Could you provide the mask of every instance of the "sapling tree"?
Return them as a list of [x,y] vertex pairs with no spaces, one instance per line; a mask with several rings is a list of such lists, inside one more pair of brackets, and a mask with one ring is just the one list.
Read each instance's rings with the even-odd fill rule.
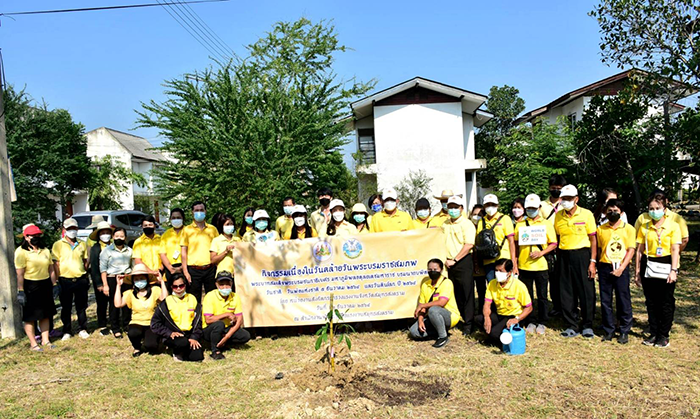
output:
[[326,317],[326,322],[315,334],[317,337],[315,345],[316,352],[325,344],[327,358],[329,363],[329,374],[335,373],[335,363],[336,349],[345,344],[350,352],[351,348],[351,340],[348,334],[355,331],[353,327],[346,323],[339,323],[335,320],[343,321],[343,316],[338,309],[334,308],[333,295],[331,292],[330,297],[329,310]]

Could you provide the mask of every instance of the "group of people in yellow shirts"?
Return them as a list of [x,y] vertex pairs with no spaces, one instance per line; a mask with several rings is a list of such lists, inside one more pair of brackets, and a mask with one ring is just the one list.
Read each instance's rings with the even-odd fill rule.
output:
[[[319,208],[310,213],[290,197],[282,201],[283,214],[273,222],[266,210],[247,208],[237,229],[233,216],[217,213],[208,224],[205,203],[198,201],[191,205],[192,224],[185,225],[185,210],[176,207],[170,211],[170,228],[161,236],[155,233],[156,221],[151,215],[142,221],[143,234],[129,248],[125,231],[96,216],[89,227],[94,230],[86,242],[77,238],[78,223],[72,217],[63,221],[64,236],[49,249],[43,241],[41,229],[32,224],[24,226],[22,243],[15,253],[19,301],[23,306],[23,322],[33,352],[53,347],[48,336],[55,312],[52,286],[59,283],[63,341],[72,338],[71,311],[75,304],[79,337],[88,338],[86,311],[90,279],[93,283],[100,334],[122,338],[124,332],[132,343],[134,356],[162,351],[162,344],[171,349],[175,360],[201,361],[204,356],[202,341],[209,341],[212,359],[224,359],[223,350],[249,341],[250,333],[244,329],[241,302],[235,291],[233,250],[238,242],[260,242],[332,236],[346,236],[437,227],[444,233],[447,257],[428,262],[428,276],[423,280],[410,336],[417,339],[436,338],[435,347],[442,347],[448,342],[448,330],[461,323],[466,335],[480,327],[493,339],[514,323],[523,323],[531,333],[544,333],[550,316],[561,314],[568,327],[561,336],[591,338],[596,296],[594,277],[599,280],[604,340],[611,340],[618,329],[620,343],[627,343],[632,320],[628,266],[636,252],[636,283],[644,287],[649,317],[649,335],[644,344],[667,347],[675,303],[673,298],[680,252],[689,237],[683,219],[666,208],[667,198],[660,192],[649,198],[649,211],[641,216],[634,228],[626,222],[623,202],[610,192],[596,215],[578,205],[578,191],[559,176],[550,178],[550,197],[543,201],[535,194],[517,200],[505,211],[494,194],[489,194],[467,214],[464,199],[448,190],[436,197],[442,208],[433,216],[429,199],[421,198],[415,204],[416,219],[398,208],[399,196],[393,188],[368,198],[368,207],[358,202],[348,210],[343,201],[334,198],[330,188],[317,191]],[[613,315],[613,293],[616,301],[617,319]],[[549,311],[548,287],[554,308]],[[42,335],[35,336],[37,321]]]

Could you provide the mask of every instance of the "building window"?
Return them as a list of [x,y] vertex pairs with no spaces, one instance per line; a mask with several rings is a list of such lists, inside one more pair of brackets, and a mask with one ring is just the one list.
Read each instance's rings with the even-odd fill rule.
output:
[[374,138],[374,128],[368,129],[358,129],[358,141],[359,151],[361,156],[360,159],[362,164],[372,164],[376,163],[375,139]]
[[573,113],[568,114],[568,118],[569,124],[571,128],[575,127],[575,126],[577,122],[576,114],[575,112]]

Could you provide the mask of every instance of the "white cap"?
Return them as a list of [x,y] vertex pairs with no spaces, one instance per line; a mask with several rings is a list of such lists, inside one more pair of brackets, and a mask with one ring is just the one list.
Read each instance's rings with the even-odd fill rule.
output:
[[398,199],[398,195],[395,189],[391,188],[389,188],[384,190],[382,194],[382,198],[383,200],[388,199],[392,199],[396,200]]
[[328,208],[332,210],[334,208],[339,206],[345,209],[345,206],[342,200],[338,199],[333,199],[330,203]]
[[63,226],[66,229],[68,229],[72,227],[78,227],[78,223],[76,219],[72,218],[69,218],[65,220],[64,219]]
[[524,207],[527,208],[539,208],[541,204],[541,201],[539,196],[535,194],[529,194],[525,199],[525,203]]
[[265,210],[260,209],[255,211],[253,216],[253,220],[255,221],[262,218],[270,218],[268,214]]
[[449,197],[447,203],[449,204],[456,204],[460,206],[464,207],[464,203],[462,198],[461,197],[457,195],[452,195],[454,196]]
[[570,184],[565,186],[561,189],[561,192],[560,197],[574,197],[578,196],[578,192],[576,186]]
[[489,194],[484,197],[483,202],[484,205],[490,203],[498,205],[499,204],[498,197],[494,194]]
[[302,205],[295,205],[292,209],[292,214],[299,213],[307,213],[307,209]]

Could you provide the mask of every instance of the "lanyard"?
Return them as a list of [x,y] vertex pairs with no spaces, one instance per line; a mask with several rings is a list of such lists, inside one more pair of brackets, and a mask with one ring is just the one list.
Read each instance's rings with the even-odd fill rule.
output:
[[438,283],[434,288],[433,292],[431,296],[430,302],[432,302],[434,297],[437,292],[439,287],[441,286],[445,279],[444,279]]

